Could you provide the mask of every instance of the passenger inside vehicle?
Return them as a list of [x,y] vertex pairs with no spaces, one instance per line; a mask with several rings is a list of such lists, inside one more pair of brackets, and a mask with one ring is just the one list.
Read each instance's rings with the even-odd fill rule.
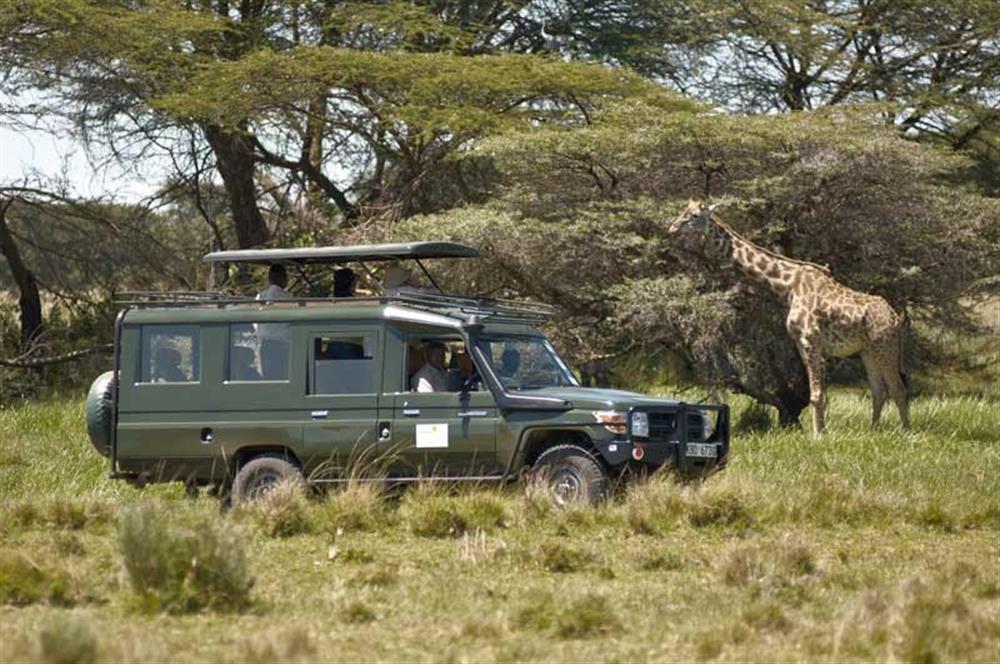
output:
[[520,367],[520,353],[515,349],[509,348],[502,351],[499,372],[501,378],[513,378],[517,373]]
[[257,381],[261,380],[261,376],[255,367],[256,361],[256,354],[252,348],[245,346],[234,346],[232,355],[233,367],[232,374],[233,380],[242,381]]
[[447,348],[444,344],[438,341],[426,341],[423,348],[424,364],[410,379],[410,389],[419,392],[435,392],[448,391],[448,375],[445,363],[446,352]]
[[189,379],[180,368],[181,360],[181,355],[179,351],[173,348],[167,347],[161,347],[157,349],[153,359],[153,370],[151,376],[152,382],[156,383],[173,382],[185,382]]

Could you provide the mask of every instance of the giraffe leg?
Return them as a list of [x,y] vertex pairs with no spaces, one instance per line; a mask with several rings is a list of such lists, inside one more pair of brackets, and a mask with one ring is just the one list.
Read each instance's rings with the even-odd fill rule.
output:
[[903,428],[910,429],[908,399],[906,387],[898,368],[898,364],[893,363],[888,366],[883,366],[882,373],[890,395],[895,403],[898,409]]
[[861,357],[868,378],[869,384],[872,394],[873,407],[872,416],[872,426],[874,427],[878,424],[883,406],[887,397],[887,387],[884,379],[874,357],[867,352],[862,352]]
[[822,433],[824,428],[825,406],[825,392],[823,383],[824,363],[823,357],[816,345],[808,342],[801,342],[797,345],[807,373],[810,390],[810,403],[813,416],[813,437],[819,437]]

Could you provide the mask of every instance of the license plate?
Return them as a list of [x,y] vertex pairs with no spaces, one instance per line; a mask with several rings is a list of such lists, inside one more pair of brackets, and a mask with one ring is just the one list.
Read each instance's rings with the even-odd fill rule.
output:
[[713,443],[688,443],[686,447],[686,456],[690,457],[707,458],[717,458],[717,445]]

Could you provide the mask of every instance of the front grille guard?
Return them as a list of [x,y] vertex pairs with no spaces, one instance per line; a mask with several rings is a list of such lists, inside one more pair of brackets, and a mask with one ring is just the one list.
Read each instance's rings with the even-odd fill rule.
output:
[[[676,446],[675,463],[679,469],[685,470],[706,463],[686,456],[686,446],[691,443],[716,443],[720,445],[714,465],[723,465],[728,457],[730,441],[730,410],[727,404],[689,404],[681,402],[675,406],[653,407],[633,407],[629,409],[627,420],[627,438],[630,443],[668,443]],[[675,417],[675,426],[672,434],[665,440],[634,437],[632,431],[632,413],[637,411],[652,414],[669,414]],[[700,412],[709,415],[714,414],[715,421],[712,433],[707,439],[703,439],[702,432],[691,432],[687,416],[696,412]]]

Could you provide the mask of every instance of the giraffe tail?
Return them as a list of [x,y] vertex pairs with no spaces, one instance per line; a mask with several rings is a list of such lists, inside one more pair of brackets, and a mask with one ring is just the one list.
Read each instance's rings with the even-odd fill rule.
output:
[[910,379],[905,360],[905,353],[906,339],[910,326],[910,321],[907,310],[904,306],[902,309],[902,317],[899,336],[898,334],[898,371],[907,395],[910,391]]

